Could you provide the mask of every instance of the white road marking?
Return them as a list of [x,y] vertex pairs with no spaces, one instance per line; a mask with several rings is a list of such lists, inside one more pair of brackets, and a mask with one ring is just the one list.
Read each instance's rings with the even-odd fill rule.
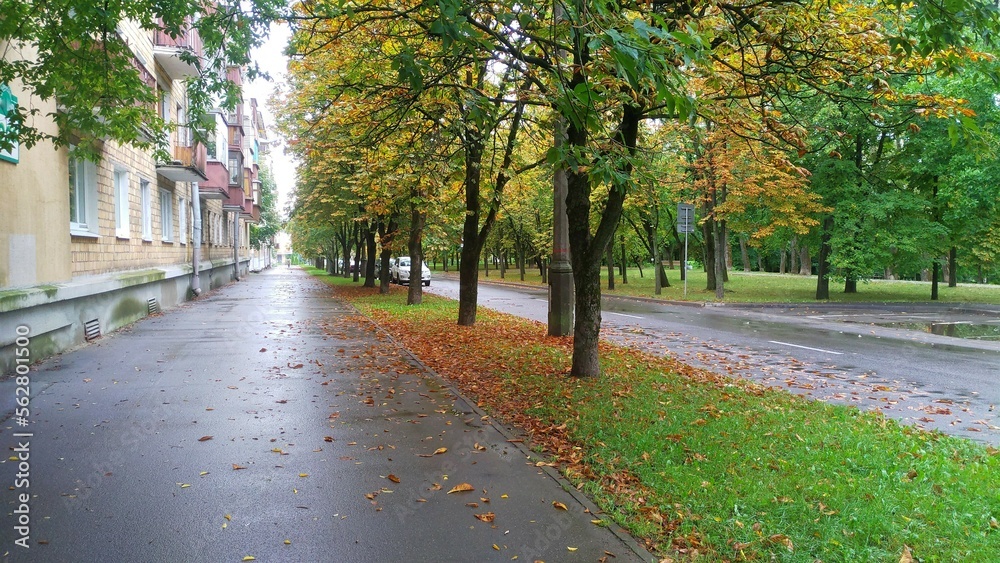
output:
[[609,314],[613,315],[617,315],[635,319],[642,319],[645,317],[636,316],[632,315],[613,312],[607,311],[603,312]]
[[784,342],[776,341],[768,341],[771,343],[804,349],[821,352],[833,354],[837,355],[841,355],[844,353],[822,349],[793,344]]

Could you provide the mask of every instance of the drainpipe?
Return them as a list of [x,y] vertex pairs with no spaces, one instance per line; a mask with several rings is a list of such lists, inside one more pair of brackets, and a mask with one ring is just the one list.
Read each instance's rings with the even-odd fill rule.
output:
[[193,274],[191,284],[191,290],[195,298],[201,294],[200,281],[200,271],[202,226],[199,187],[197,182],[191,182],[191,198],[193,221],[193,237],[192,246]]
[[235,274],[234,279],[240,282],[239,259],[238,249],[239,245],[239,211],[234,212],[234,229],[233,244],[234,268]]

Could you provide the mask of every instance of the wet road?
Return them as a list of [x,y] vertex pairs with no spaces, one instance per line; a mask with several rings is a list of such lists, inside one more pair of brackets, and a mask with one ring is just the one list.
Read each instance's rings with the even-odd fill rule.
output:
[[[715,306],[681,305],[626,298],[604,298],[602,332],[606,338],[655,353],[672,356],[715,372],[746,378],[818,399],[874,409],[903,422],[1000,446],[1000,425],[995,408],[1000,402],[1000,341],[960,339],[874,323],[957,318],[996,322],[1000,313],[988,311],[964,311],[939,305],[883,306],[874,305],[842,306]],[[480,285],[480,305],[543,322],[547,322],[547,294],[543,289],[486,283]],[[429,291],[458,299],[458,280],[438,275]]]
[[[594,525],[598,510],[547,467],[539,467],[518,441],[419,364],[348,305],[332,298],[330,288],[298,269],[267,272],[216,290],[198,300],[45,362],[32,370],[29,424],[19,427],[8,399],[14,398],[13,379],[0,381],[0,442],[8,453],[0,463],[2,557],[4,561],[219,562],[252,560],[289,562],[484,561],[595,561],[612,551],[618,561],[647,561],[650,557],[606,525]],[[25,505],[28,534],[15,531],[21,504]],[[24,482],[19,481],[21,444],[25,443]],[[26,548],[14,543],[26,534]]]

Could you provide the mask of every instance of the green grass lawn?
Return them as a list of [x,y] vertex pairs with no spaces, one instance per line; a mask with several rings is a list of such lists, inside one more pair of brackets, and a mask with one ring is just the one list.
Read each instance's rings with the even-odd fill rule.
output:
[[924,432],[851,407],[816,402],[782,391],[708,374],[675,361],[608,344],[602,346],[602,377],[582,380],[565,377],[570,361],[568,339],[545,338],[545,326],[481,308],[476,327],[457,327],[457,302],[427,294],[421,306],[405,306],[405,291],[394,287],[388,296],[316,272],[342,296],[378,322],[433,369],[451,380],[495,417],[527,427],[533,439],[578,487],[590,494],[610,517],[642,539],[659,555],[701,561],[902,561],[904,552],[923,562],[996,562],[1000,547],[1000,451],[967,440]]
[[[730,271],[730,282],[725,283],[725,302],[815,302],[817,277],[788,274]],[[608,290],[606,266],[602,271],[602,294],[638,296],[670,300],[715,301],[715,291],[706,291],[706,273],[700,269],[690,270],[686,297],[679,269],[665,270],[671,286],[662,288],[659,296],[654,294],[653,268],[644,268],[642,278],[637,268],[628,268],[628,284],[623,284],[616,268],[615,290]],[[931,282],[872,280],[858,283],[858,293],[845,295],[843,281],[830,281],[831,303],[869,302],[930,302]],[[939,283],[939,301],[948,302],[983,303],[1000,304],[1000,285],[961,284],[955,288],[949,288],[946,283]],[[518,269],[508,270],[503,279],[498,270],[490,270],[488,277],[480,268],[480,281],[521,283]],[[527,269],[524,283],[541,285],[541,277],[537,268]]]

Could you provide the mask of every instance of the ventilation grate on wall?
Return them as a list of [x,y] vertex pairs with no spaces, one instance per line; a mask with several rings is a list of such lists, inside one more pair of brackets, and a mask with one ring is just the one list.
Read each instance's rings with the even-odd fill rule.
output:
[[147,302],[148,314],[150,315],[157,314],[161,312],[159,304],[156,298],[150,298]]
[[100,324],[98,319],[93,319],[84,323],[85,332],[85,339],[89,341],[93,340],[101,336],[101,331]]

